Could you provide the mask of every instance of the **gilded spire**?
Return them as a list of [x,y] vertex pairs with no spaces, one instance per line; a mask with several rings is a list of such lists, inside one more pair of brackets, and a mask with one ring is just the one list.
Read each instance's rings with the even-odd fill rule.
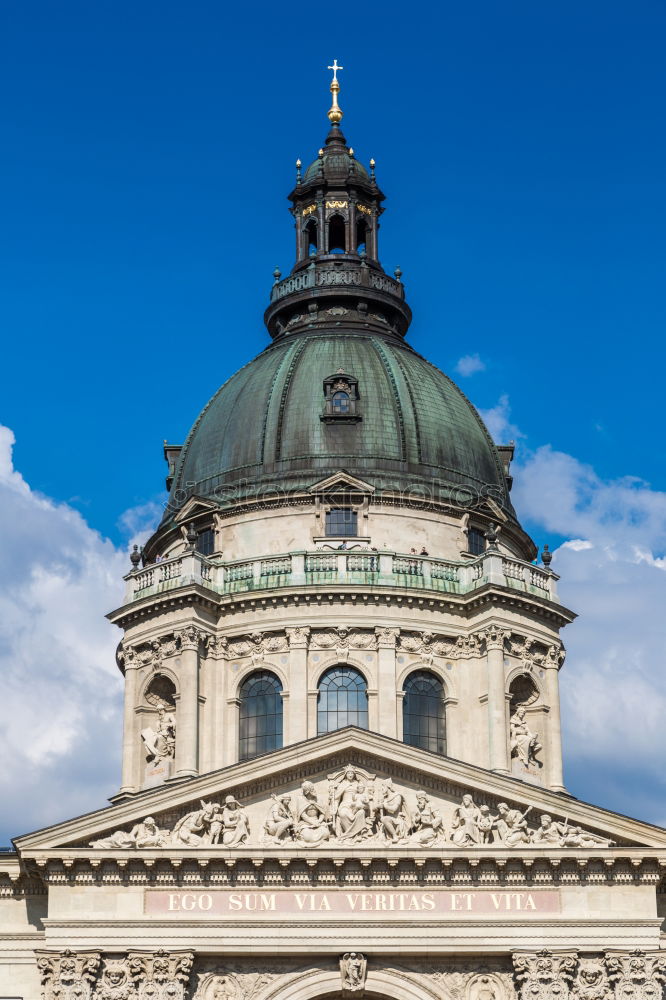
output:
[[338,125],[342,119],[343,113],[338,104],[338,95],[340,88],[336,73],[344,67],[337,65],[337,59],[334,59],[333,65],[326,68],[333,71],[333,79],[330,85],[330,89],[332,96],[332,104],[328,114],[328,118],[333,125]]

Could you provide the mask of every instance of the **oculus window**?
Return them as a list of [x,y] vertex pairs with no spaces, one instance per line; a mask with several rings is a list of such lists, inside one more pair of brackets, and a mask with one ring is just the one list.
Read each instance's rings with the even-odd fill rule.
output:
[[240,692],[239,759],[244,760],[283,747],[283,719],[282,686],[278,678],[270,671],[258,671],[247,677],[241,685]]
[[442,754],[446,753],[445,711],[443,701],[443,685],[437,676],[428,671],[416,671],[408,676],[404,684],[403,715],[403,741],[410,745]]
[[367,686],[364,676],[355,668],[345,665],[338,665],[326,671],[322,677],[319,686],[317,713],[317,734],[322,735],[350,725],[354,725],[364,729],[368,729],[368,709]]
[[333,537],[357,537],[357,523],[358,515],[356,511],[350,508],[332,508],[326,512],[325,529],[326,536]]

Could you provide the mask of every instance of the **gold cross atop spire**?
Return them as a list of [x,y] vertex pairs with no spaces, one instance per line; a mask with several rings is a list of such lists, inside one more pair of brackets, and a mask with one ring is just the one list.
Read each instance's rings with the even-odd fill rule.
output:
[[337,64],[337,59],[334,59],[333,65],[326,67],[333,72],[333,79],[330,85],[330,89],[332,96],[332,104],[328,113],[328,117],[332,124],[339,124],[343,117],[343,113],[338,104],[338,95],[340,87],[337,77],[337,72],[345,68]]

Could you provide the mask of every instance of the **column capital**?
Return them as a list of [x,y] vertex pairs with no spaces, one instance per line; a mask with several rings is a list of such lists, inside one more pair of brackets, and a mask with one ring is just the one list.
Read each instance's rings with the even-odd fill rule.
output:
[[174,636],[179,645],[182,650],[193,650],[198,651],[200,645],[204,639],[206,639],[208,634],[194,625],[188,625],[182,628],[174,630]]
[[400,632],[400,628],[386,627],[375,627],[375,634],[377,638],[377,643],[379,648],[391,649],[395,649]]
[[488,628],[479,633],[479,637],[485,641],[487,650],[495,649],[504,650],[504,645],[506,640],[510,634],[509,630],[503,629],[496,626],[489,626]]
[[207,655],[214,659],[226,659],[228,652],[228,638],[224,636],[207,635],[205,639],[205,644]]
[[311,630],[310,626],[297,626],[285,628],[285,632],[288,640],[290,649],[300,648],[304,650],[308,648]]

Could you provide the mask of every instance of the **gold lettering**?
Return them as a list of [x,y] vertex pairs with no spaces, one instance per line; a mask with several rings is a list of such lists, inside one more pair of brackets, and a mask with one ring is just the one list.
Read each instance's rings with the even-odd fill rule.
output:
[[302,217],[304,218],[316,211],[316,204],[311,204],[302,210]]
[[371,215],[372,213],[370,208],[364,205],[359,203],[356,207],[358,211],[362,213],[367,215]]
[[337,209],[335,208],[343,209],[348,207],[348,202],[340,200],[335,200],[331,201],[326,201],[326,208],[329,209]]

